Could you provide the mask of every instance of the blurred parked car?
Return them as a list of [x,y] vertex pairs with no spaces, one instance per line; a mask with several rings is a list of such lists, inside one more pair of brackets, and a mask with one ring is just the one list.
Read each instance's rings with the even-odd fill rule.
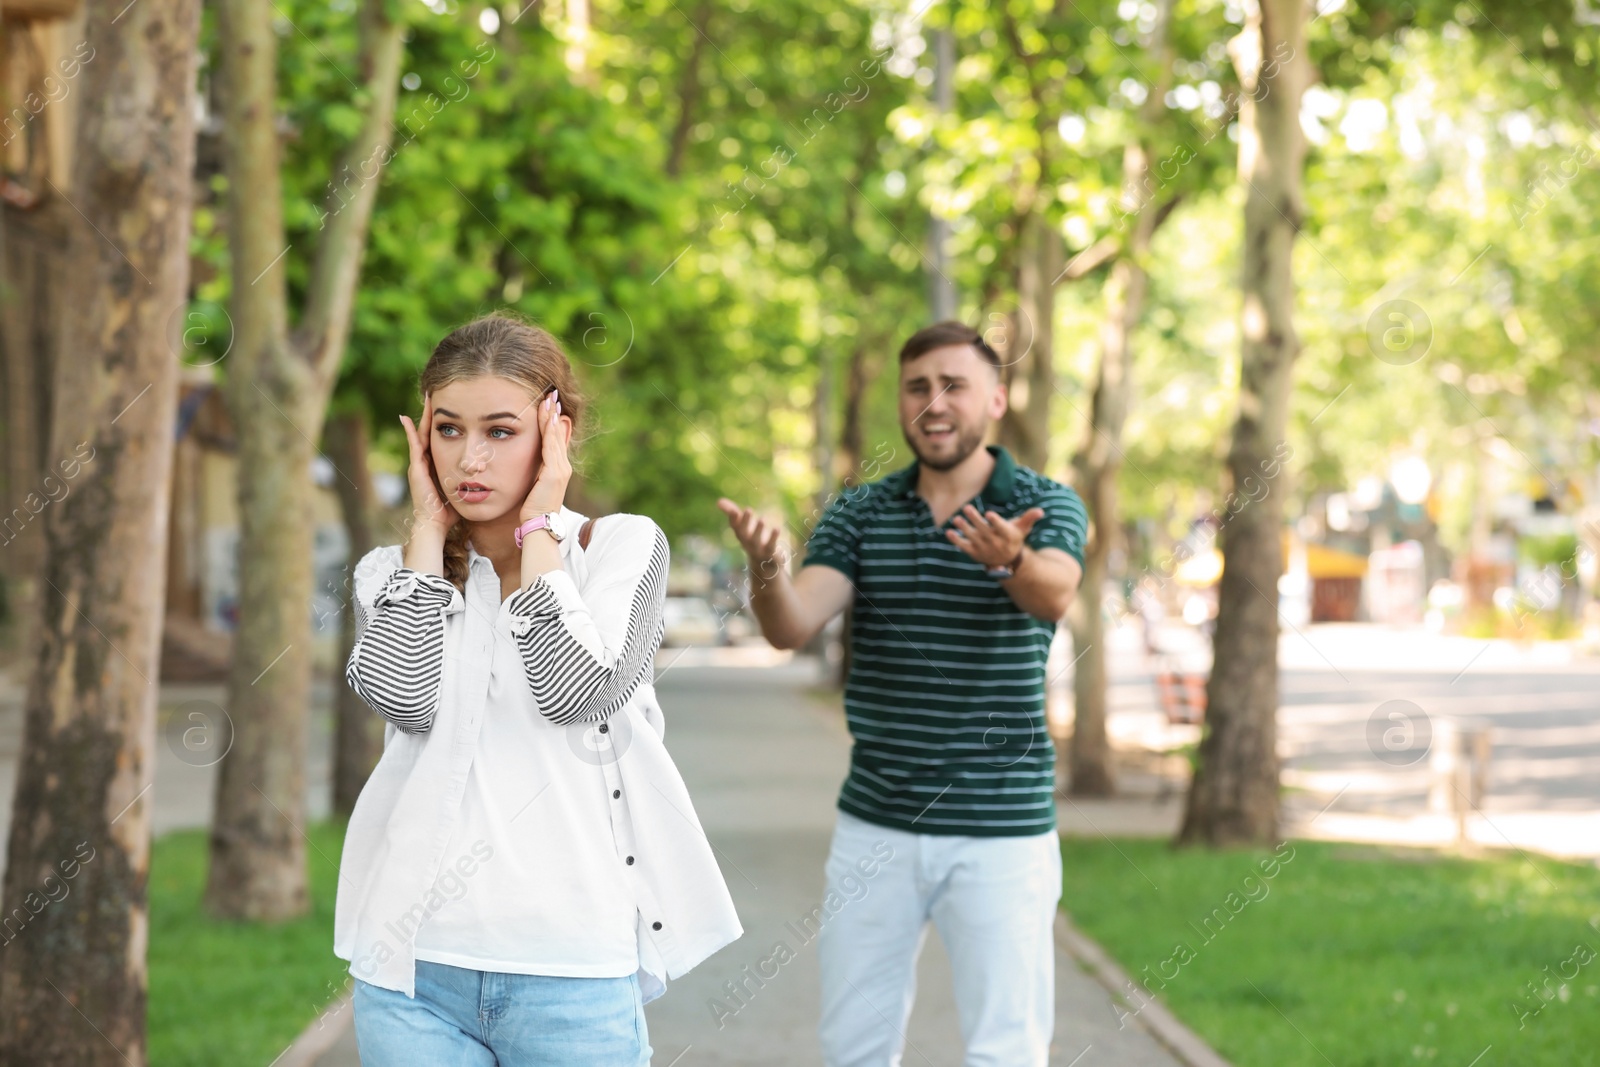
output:
[[747,614],[737,611],[723,615],[722,620],[725,643],[738,644],[748,642],[760,636],[756,623]]
[[665,600],[663,612],[664,625],[663,646],[706,646],[723,644],[725,640],[723,628],[716,613],[708,602],[702,598],[689,596],[668,596]]

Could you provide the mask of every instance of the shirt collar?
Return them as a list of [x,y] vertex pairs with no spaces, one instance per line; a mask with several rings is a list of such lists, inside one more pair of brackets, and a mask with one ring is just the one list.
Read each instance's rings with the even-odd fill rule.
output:
[[[563,505],[559,512],[568,531],[559,546],[563,560],[569,555],[569,545],[578,533],[578,528],[584,520],[583,516]],[[477,552],[469,537],[466,541],[469,573],[481,563],[492,570],[493,565],[489,558]]]
[[[988,481],[979,495],[986,504],[994,506],[1006,504],[1011,498],[1016,478],[1017,463],[1007,449],[998,445],[985,446],[995,460],[995,465]],[[908,497],[915,496],[920,463],[913,461],[911,465],[888,476],[888,479],[899,479],[892,487],[897,494]]]

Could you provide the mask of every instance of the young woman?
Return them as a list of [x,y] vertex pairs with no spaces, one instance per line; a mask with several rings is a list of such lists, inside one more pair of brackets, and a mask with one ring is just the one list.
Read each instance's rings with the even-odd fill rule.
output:
[[650,1052],[642,1006],[674,979],[743,932],[681,778],[661,742],[662,719],[653,688],[653,655],[660,641],[668,555],[663,531],[647,517],[619,513],[592,521],[565,506],[571,437],[583,407],[567,360],[554,338],[540,328],[495,314],[452,331],[435,349],[421,374],[422,423],[401,417],[409,442],[414,522],[406,544],[376,548],[359,562],[355,576],[357,638],[345,671],[350,686],[386,720],[384,752],[352,812],[341,860],[334,951],[352,964],[356,1035],[365,1067],[647,1065]]

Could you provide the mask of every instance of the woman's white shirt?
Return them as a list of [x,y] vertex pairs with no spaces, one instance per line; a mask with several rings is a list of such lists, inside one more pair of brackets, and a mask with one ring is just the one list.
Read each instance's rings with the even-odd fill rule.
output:
[[[624,977],[638,970],[637,907],[611,827],[608,807],[623,802],[611,796],[597,761],[581,758],[592,750],[571,745],[584,734],[596,736],[594,722],[558,727],[542,717],[530,691],[520,648],[512,635],[497,632],[491,645],[486,711],[447,858],[473,854],[474,845],[490,857],[472,879],[451,879],[452,898],[422,924],[415,938],[417,958],[482,971],[574,977]],[[495,611],[500,603],[500,581],[491,567],[476,567],[477,552],[469,548],[469,580],[465,595],[466,611]],[[621,647],[628,617],[615,612],[596,626],[606,647]],[[664,584],[664,570],[653,583]]]
[[[561,543],[563,567],[500,601],[500,581],[490,561],[470,549],[465,596],[445,579],[405,569],[400,545],[375,549],[359,562],[355,576],[357,638],[345,674],[353,689],[387,720],[384,754],[358,800],[346,836],[336,908],[335,951],[362,980],[413,995],[415,957],[489,971],[595,977],[638,973],[646,999],[742,932],[726,888],[677,770],[662,744],[663,721],[651,681],[666,581],[666,540],[656,523],[642,516],[616,515],[595,522],[587,551],[570,536]],[[585,517],[563,508],[568,530],[577,531]]]

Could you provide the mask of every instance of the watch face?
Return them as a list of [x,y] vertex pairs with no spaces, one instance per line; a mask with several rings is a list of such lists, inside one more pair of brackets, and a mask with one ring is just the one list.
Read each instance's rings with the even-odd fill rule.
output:
[[552,535],[559,541],[564,539],[566,535],[566,529],[564,519],[560,513],[551,513],[546,516],[547,527]]

